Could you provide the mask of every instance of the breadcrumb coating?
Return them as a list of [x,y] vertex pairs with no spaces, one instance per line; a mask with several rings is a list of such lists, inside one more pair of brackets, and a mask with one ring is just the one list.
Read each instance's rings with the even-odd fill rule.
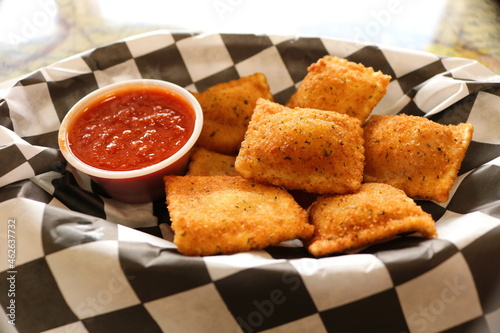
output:
[[238,175],[234,167],[236,156],[222,154],[205,149],[201,147],[196,147],[191,154],[190,161],[188,167],[187,175],[202,176],[215,176],[219,175],[236,176]]
[[380,71],[374,71],[372,67],[365,67],[364,65],[352,62],[345,59],[327,55],[308,67],[308,72],[297,90],[288,101],[286,105],[290,107],[295,107],[310,108],[335,111],[340,113],[347,114],[364,122],[368,117],[374,108],[387,92],[387,88],[391,80],[391,76],[384,74]]
[[443,202],[447,201],[460,167],[472,138],[473,128],[470,123],[462,123],[458,125],[443,125],[422,117],[412,116],[402,114],[394,116],[372,116],[364,127],[365,145],[365,158],[364,181],[387,183],[405,191],[412,198]]
[[218,254],[226,254],[264,248],[271,245],[276,245],[282,242],[299,238],[307,238],[311,236],[314,228],[309,224],[306,211],[296,203],[292,196],[284,189],[268,185],[259,184],[236,176],[165,176],[165,182],[168,208],[174,233],[174,242],[181,253],[191,256],[200,256]]
[[202,108],[204,116],[204,124],[197,144],[205,148],[219,153],[231,155],[236,155],[242,141],[253,112],[257,99],[260,98],[273,99],[267,80],[264,74],[260,73],[256,73],[251,75],[227,82],[217,84],[200,93],[192,92],[200,104]]
[[433,219],[429,214],[424,212],[417,204],[402,191],[387,184],[369,183],[362,185],[361,189],[354,194],[340,195],[326,195],[319,198],[309,207],[309,219],[316,229],[311,239],[307,240],[306,245],[310,253],[316,256],[321,256],[345,251],[349,249],[357,248],[407,232],[418,232],[424,237],[433,237],[437,235]]
[[290,190],[302,190],[314,193],[348,193],[357,190],[361,185],[363,174],[364,153],[363,138],[363,132],[360,121],[355,118],[335,112],[301,108],[292,109],[264,99],[259,99],[247,132],[236,160],[235,167],[239,174],[245,178],[284,187]]

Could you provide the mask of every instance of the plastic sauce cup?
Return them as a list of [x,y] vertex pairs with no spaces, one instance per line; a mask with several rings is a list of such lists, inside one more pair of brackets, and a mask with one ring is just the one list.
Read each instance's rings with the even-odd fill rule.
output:
[[[175,174],[180,175],[185,173],[190,156],[190,152],[198,139],[203,125],[203,113],[200,105],[194,96],[184,88],[169,82],[158,80],[140,79],[116,83],[100,88],[85,96],[70,109],[61,123],[58,135],[58,142],[62,153],[66,160],[72,167],[89,176],[111,197],[122,202],[134,204],[150,202],[161,198],[165,195],[163,177],[167,175]],[[86,108],[98,99],[113,92],[125,89],[131,90],[136,87],[153,87],[172,92],[185,99],[192,108],[194,115],[194,126],[191,135],[183,146],[172,155],[157,163],[133,170],[108,170],[90,165],[81,160],[72,152],[68,137],[73,123]]]

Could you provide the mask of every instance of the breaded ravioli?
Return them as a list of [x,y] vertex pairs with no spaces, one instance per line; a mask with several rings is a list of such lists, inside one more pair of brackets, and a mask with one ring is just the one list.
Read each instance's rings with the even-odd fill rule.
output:
[[407,232],[418,232],[425,237],[433,237],[437,236],[434,222],[431,216],[425,212],[410,198],[402,191],[387,184],[371,183],[362,184],[361,190],[353,194],[341,195],[326,195],[319,198],[309,208],[309,218],[315,229],[312,238],[306,241],[306,246],[310,253],[316,256],[323,256],[329,254],[343,252],[349,249],[357,248]]
[[256,183],[239,177],[225,176],[165,176],[165,182],[167,201],[167,205],[174,233],[174,242],[181,253],[191,256],[201,256],[217,254],[226,254],[264,248],[271,245],[276,245],[282,242],[299,238],[307,238],[311,236],[313,231],[313,226],[309,224],[306,211],[298,205],[287,191],[281,188]]
[[255,74],[227,82],[217,84],[200,93],[193,92],[193,94],[199,102],[202,108],[204,116],[204,123],[200,137],[197,144],[207,149],[224,154],[232,155],[236,155],[242,141],[255,106],[256,100],[259,98],[273,99],[267,80],[264,74],[260,73]]
[[292,109],[264,99],[259,99],[247,132],[236,160],[235,167],[239,174],[245,178],[284,187],[290,190],[302,190],[313,193],[350,193],[360,188],[363,177],[364,150],[363,143],[363,131],[359,120],[344,114],[340,114],[336,112],[302,108]]
[[236,176],[238,175],[234,167],[236,156],[217,153],[201,147],[196,147],[192,152],[188,168],[187,175],[200,176],[215,176],[219,175]]
[[366,124],[364,129],[365,141],[365,160],[364,181],[369,182],[380,182],[390,184],[405,191],[412,198],[443,202],[447,201],[460,167],[472,138],[473,128],[471,124],[463,123],[456,125],[443,125],[422,117],[412,116],[402,114],[393,116],[372,116]]
[[372,67],[365,67],[364,65],[352,62],[342,58],[327,55],[308,67],[308,72],[297,90],[288,101],[286,105],[290,107],[315,108],[316,109],[335,111],[349,115],[365,121],[374,108],[386,93],[391,77],[379,71],[374,71]]

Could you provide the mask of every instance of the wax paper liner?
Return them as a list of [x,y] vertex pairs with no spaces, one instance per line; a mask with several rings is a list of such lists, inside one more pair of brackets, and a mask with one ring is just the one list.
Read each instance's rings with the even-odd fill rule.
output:
[[[378,45],[369,45],[334,39],[290,36],[173,33],[166,31],[156,31],[90,50],[26,75],[6,91],[0,102],[0,304],[0,332],[7,332],[306,332],[425,332],[436,331],[471,332],[499,332],[500,325],[500,78],[477,62]],[[167,210],[162,200],[142,205],[125,205],[109,198],[87,177],[69,169],[59,153],[56,140],[58,127],[67,110],[80,98],[99,87],[122,80],[140,78],[164,79],[198,92],[214,84],[258,72],[266,74],[276,101],[285,103],[305,75],[308,66],[327,53],[371,66],[393,77],[387,94],[374,110],[374,114],[396,114],[401,112],[426,117],[443,124],[472,123],[475,128],[473,139],[448,202],[441,204],[424,201],[417,202],[436,219],[439,237],[431,240],[409,235],[371,246],[355,253],[313,258],[296,241],[258,251],[225,256],[187,257],[179,254],[171,241]]]

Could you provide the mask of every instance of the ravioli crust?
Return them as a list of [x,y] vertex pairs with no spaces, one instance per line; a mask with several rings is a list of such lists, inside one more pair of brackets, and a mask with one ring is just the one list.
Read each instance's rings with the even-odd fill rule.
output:
[[312,64],[308,68],[308,72],[297,90],[291,97],[286,105],[290,107],[314,108],[316,109],[336,111],[342,113],[355,117],[364,122],[368,117],[374,108],[387,92],[387,88],[391,80],[391,76],[384,74],[380,71],[374,71],[372,67],[365,67],[364,65],[352,62],[342,58],[327,55]]
[[290,190],[302,190],[313,193],[347,193],[355,191],[360,188],[363,177],[364,150],[363,143],[363,131],[359,120],[344,114],[340,114],[336,112],[302,108],[292,109],[263,99],[259,99],[247,132],[236,160],[235,166],[236,170],[242,177],[256,181],[282,186]]
[[311,236],[314,228],[309,224],[306,211],[296,203],[292,196],[284,189],[272,186],[255,183],[240,177],[224,176],[165,176],[165,184],[167,205],[171,220],[174,233],[174,242],[181,253],[191,256],[201,256],[217,254],[226,254],[264,248],[271,245],[276,245],[282,242],[299,238],[307,238]]
[[471,124],[463,123],[456,125],[443,125],[422,117],[412,116],[402,114],[393,116],[385,116],[373,115],[364,127],[365,145],[365,157],[364,182],[380,182],[390,184],[405,191],[407,195],[415,199],[432,200],[439,202],[446,202],[472,138],[473,128]]
[[310,221],[315,227],[314,234],[306,243],[307,250],[315,256],[322,256],[368,245],[375,242],[390,238],[399,234],[409,232],[418,232],[424,237],[437,237],[434,221],[431,216],[427,213],[402,191],[387,184],[373,183],[362,184],[361,190],[353,194],[341,195],[328,195],[322,196],[312,204],[308,211]]
[[192,92],[192,93],[201,105],[204,116],[204,124],[199,138],[197,144],[207,149],[224,154],[232,155],[236,155],[242,141],[258,98],[273,99],[267,80],[264,74],[260,73],[256,73],[251,75],[227,82],[217,84],[200,93]]
[[221,175],[232,176],[237,176],[238,174],[234,167],[236,156],[222,154],[205,149],[201,147],[196,147],[191,154],[190,161],[188,167],[187,175],[200,176],[217,176]]

